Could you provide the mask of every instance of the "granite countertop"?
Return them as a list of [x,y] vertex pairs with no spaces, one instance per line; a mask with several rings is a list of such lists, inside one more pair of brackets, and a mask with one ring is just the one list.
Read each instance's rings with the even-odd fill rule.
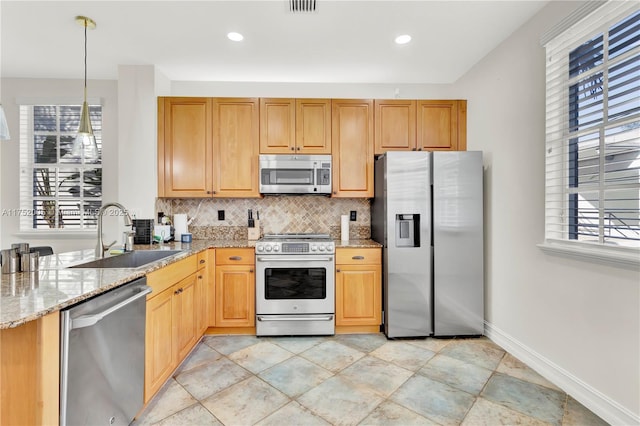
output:
[[370,239],[361,239],[357,240],[352,240],[346,241],[336,240],[335,242],[336,248],[381,248],[382,244],[376,242]]
[[[169,243],[161,245],[136,245],[133,250],[181,250],[181,253],[150,263],[138,268],[79,268],[69,269],[68,267],[95,260],[94,249],[68,252],[46,256],[40,259],[39,271],[31,273],[1,274],[0,301],[0,329],[12,328],[75,304],[133,280],[176,261],[210,248],[245,248],[255,246],[255,241],[239,240],[193,240],[191,244]],[[336,248],[357,247],[382,247],[372,240],[359,240],[341,241],[337,240]]]

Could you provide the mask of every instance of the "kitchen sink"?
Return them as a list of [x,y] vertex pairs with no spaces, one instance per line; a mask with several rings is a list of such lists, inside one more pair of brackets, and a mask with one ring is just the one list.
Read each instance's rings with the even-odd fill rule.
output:
[[71,266],[68,268],[137,268],[153,262],[162,259],[181,253],[181,250],[142,250],[138,251],[128,252],[123,254],[109,257]]

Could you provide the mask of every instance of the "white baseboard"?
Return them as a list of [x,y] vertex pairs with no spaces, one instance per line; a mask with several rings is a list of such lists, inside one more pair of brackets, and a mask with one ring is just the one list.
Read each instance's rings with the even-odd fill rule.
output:
[[489,339],[523,362],[552,383],[562,389],[573,398],[612,425],[640,425],[640,416],[632,412],[596,389],[581,380],[577,377],[498,328],[485,321],[485,333]]

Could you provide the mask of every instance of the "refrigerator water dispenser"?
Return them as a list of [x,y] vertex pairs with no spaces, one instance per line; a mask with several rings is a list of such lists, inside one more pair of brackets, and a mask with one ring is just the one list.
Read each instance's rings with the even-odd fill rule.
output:
[[397,214],[395,222],[395,243],[396,247],[420,247],[420,214]]

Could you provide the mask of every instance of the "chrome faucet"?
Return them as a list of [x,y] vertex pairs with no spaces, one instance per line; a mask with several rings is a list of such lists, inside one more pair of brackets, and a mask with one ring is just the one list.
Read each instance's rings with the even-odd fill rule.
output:
[[125,226],[132,226],[133,222],[126,208],[120,204],[115,202],[111,202],[102,206],[98,212],[97,216],[98,226],[98,239],[96,248],[95,253],[95,258],[103,258],[106,251],[117,242],[115,240],[106,246],[103,241],[102,228],[102,218],[105,210],[110,207],[116,207],[121,210],[124,215]]

